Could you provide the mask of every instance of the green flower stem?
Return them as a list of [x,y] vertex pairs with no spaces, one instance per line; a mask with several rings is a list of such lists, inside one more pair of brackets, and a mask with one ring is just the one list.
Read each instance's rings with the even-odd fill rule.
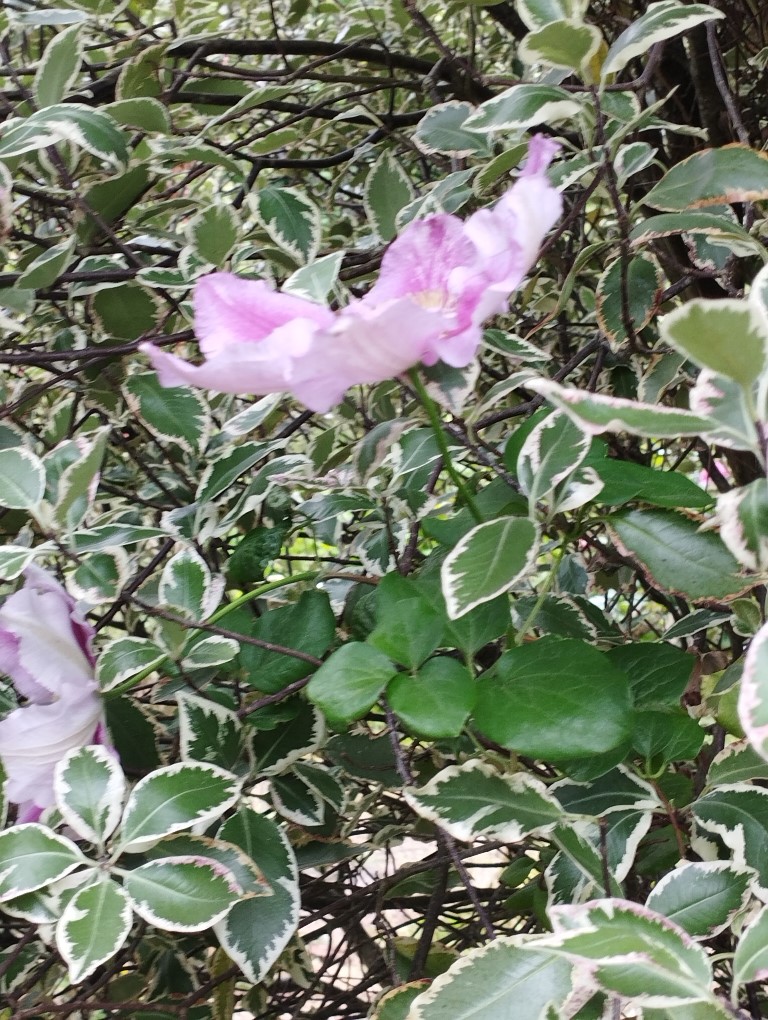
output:
[[[320,576],[322,571],[315,570],[301,572],[288,577],[266,583],[250,591],[243,594],[215,612],[205,623],[214,624],[241,606],[280,588],[299,582],[313,580]],[[171,660],[168,655],[162,655],[116,687],[103,693],[104,700],[108,700],[123,694],[137,686],[159,668]],[[206,628],[191,625],[188,630],[193,631],[197,630],[201,631]]]
[[426,411],[446,468],[464,502],[477,523],[483,523],[483,517],[478,508],[462,477],[454,465],[446,439],[438,409],[435,403],[429,395],[423,382],[416,369],[411,369],[408,374],[420,401]]

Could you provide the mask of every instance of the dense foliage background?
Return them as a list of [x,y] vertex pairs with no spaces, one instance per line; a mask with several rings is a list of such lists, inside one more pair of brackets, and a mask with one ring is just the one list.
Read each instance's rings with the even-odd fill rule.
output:
[[[58,760],[54,805],[25,820],[8,794],[0,850],[0,1017],[373,1017],[384,1020],[670,1017],[680,1020],[768,1015],[768,661],[763,625],[768,528],[768,283],[765,239],[767,10],[756,0],[706,4],[522,0],[253,0],[230,5],[206,0],[8,0],[0,13],[1,131],[0,571],[6,600],[43,583],[31,563],[56,576],[95,629],[92,649],[66,595],[48,592],[71,625],[0,609],[0,711],[22,728],[35,706],[11,650],[34,641],[40,672],[72,655],[98,683],[107,726],[59,751],[31,731],[12,761]],[[341,307],[374,284],[386,246],[413,221],[440,210],[465,217],[505,193],[536,131],[561,142],[549,179],[564,193],[564,213],[506,314],[491,322],[475,363],[462,370],[439,365],[349,392],[330,414],[314,414],[284,395],[232,396],[161,386],[138,345],[147,341],[196,359],[191,297],[196,279],[222,268]]]

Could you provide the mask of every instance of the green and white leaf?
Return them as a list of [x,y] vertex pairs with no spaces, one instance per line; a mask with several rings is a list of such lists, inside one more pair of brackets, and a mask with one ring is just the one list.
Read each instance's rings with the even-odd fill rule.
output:
[[500,131],[521,131],[543,123],[556,123],[578,117],[581,111],[581,104],[572,94],[554,85],[524,83],[510,88],[480,105],[475,112],[464,121],[463,127],[466,132],[489,133]]
[[724,784],[743,783],[757,779],[768,780],[768,761],[759,754],[746,739],[727,744],[715,757],[710,765],[707,777],[707,785],[712,787]]
[[[674,212],[762,200],[768,197],[768,154],[742,145],[735,144],[716,149],[704,149],[674,165],[644,198],[644,202],[654,208],[669,212]],[[691,10],[696,4],[682,9]]]
[[701,432],[706,442],[721,445],[732,449],[758,451],[759,447],[751,401],[740,385],[732,380],[702,368],[690,393],[690,405],[695,414],[709,419],[709,425]]
[[57,764],[54,776],[54,790],[57,806],[64,819],[78,834],[92,843],[101,846],[118,825],[122,812],[125,781],[122,771],[114,755],[101,745],[90,745],[72,751]]
[[240,225],[237,213],[230,203],[213,202],[199,212],[190,222],[187,229],[187,236],[194,251],[201,259],[220,269],[224,267],[228,257],[238,241],[240,230]]
[[563,20],[578,23],[582,21],[589,5],[588,0],[517,0],[517,13],[528,29],[534,31],[554,22]]
[[122,683],[138,673],[160,666],[167,660],[166,654],[156,645],[145,638],[126,636],[114,640],[105,646],[97,661],[96,674],[101,690],[106,692],[119,687]]
[[210,764],[181,762],[160,769],[141,779],[131,792],[125,808],[118,842],[122,851],[138,849],[144,844],[196,825],[207,825],[236,803],[240,795],[240,784],[233,775],[218,767]]
[[124,888],[136,913],[152,924],[164,930],[188,933],[205,930],[221,920],[241,897],[243,891],[230,870],[217,861],[200,856],[182,855],[151,861],[123,874]]
[[256,209],[259,219],[274,242],[302,264],[311,262],[318,252],[321,236],[321,217],[320,210],[305,193],[295,188],[267,185],[259,190],[256,196]]
[[298,922],[300,901],[295,857],[289,842],[282,829],[269,819],[247,807],[241,807],[236,814],[222,825],[218,832],[218,838],[234,843],[247,853],[264,876],[272,891],[272,896],[244,900],[235,904],[226,917],[215,926],[215,932],[223,948],[249,981],[258,984],[280,955],[295,931]]
[[531,569],[538,551],[538,533],[535,525],[528,519],[517,517],[504,517],[476,526],[459,541],[443,562],[441,569],[442,589],[450,619],[455,619],[513,587]]
[[751,641],[745,659],[740,688],[738,707],[739,717],[746,736],[751,746],[763,759],[768,760],[768,624],[765,624]]
[[111,428],[103,428],[87,437],[76,440],[81,452],[81,456],[65,468],[58,480],[56,499],[54,510],[54,520],[69,532],[80,525],[88,510],[94,501]]
[[554,935],[543,937],[536,945],[564,953],[573,961],[587,964],[593,981],[605,991],[636,1000],[644,1005],[662,1008],[712,999],[712,974],[706,952],[690,938],[682,928],[665,918],[635,903],[619,899],[605,899],[578,905],[553,906],[549,912],[554,930]]
[[24,823],[11,827],[0,833],[0,903],[45,887],[67,875],[86,861],[75,844],[70,840],[37,823]]
[[76,239],[72,237],[48,248],[30,262],[24,269],[18,279],[15,287],[33,290],[40,290],[51,286],[65,270],[71,261],[75,246]]
[[211,763],[232,771],[237,765],[240,757],[242,725],[234,711],[214,701],[203,698],[182,690],[176,695],[179,708],[179,732],[181,755],[184,760]]
[[587,455],[592,439],[565,412],[557,411],[540,421],[529,434],[524,442],[517,461],[517,476],[523,490],[529,498],[532,514],[538,502],[552,493],[554,489],[571,477]]
[[213,577],[207,565],[200,555],[191,548],[180,551],[167,561],[161,574],[158,591],[159,602],[194,620],[203,620],[212,614],[219,604],[224,585],[223,578]]
[[191,454],[199,451],[208,441],[211,428],[211,418],[207,403],[199,393],[188,387],[161,387],[156,373],[132,374],[125,382],[123,390],[128,405],[140,420],[144,422],[160,441],[174,443],[186,452]]
[[562,808],[548,792],[543,783],[526,773],[504,774],[482,760],[474,759],[459,766],[448,766],[423,787],[406,789],[403,795],[416,813],[440,826],[457,839],[468,841],[479,835],[507,842],[515,842],[528,835],[540,835],[549,831],[563,816]]
[[753,872],[748,868],[721,861],[685,863],[664,875],[657,883],[646,900],[647,907],[675,922],[693,938],[711,938],[729,927],[735,915],[742,910],[750,894]]
[[460,158],[472,156],[486,156],[490,154],[490,147],[484,138],[466,127],[466,122],[470,121],[476,116],[473,104],[463,101],[451,100],[431,107],[420,121],[413,137],[414,142],[420,151],[428,155],[438,153]]
[[[325,303],[336,288],[339,273],[345,253],[342,249],[315,259],[307,265],[302,266],[288,277],[283,284],[281,290],[320,304]],[[227,431],[232,431],[233,420],[227,424]],[[259,404],[272,400],[271,396],[262,399]],[[247,408],[242,414],[252,413],[254,408]]]
[[13,118],[7,121],[0,143],[0,158],[6,159],[46,148],[64,141],[70,142],[95,156],[102,161],[118,169],[124,168],[128,162],[128,152],[126,136],[108,115],[83,104],[67,103],[49,106],[23,118]]
[[699,435],[712,427],[712,421],[691,412],[617,397],[594,394],[587,391],[564,387],[548,379],[532,378],[525,383],[527,387],[541,394],[555,406],[566,412],[592,435],[598,435],[604,432],[624,432],[652,438],[675,438]]
[[758,310],[748,302],[736,299],[705,300],[695,297],[659,320],[659,328],[662,339],[676,348],[701,367],[733,380],[747,390],[751,390],[754,383],[766,367],[768,340],[763,317]]
[[296,762],[310,755],[324,743],[326,734],[324,716],[314,705],[303,705],[294,718],[273,729],[254,732],[251,743],[254,759],[254,770],[256,774],[264,776],[277,775],[285,771]]
[[717,518],[720,528],[720,537],[728,549],[743,567],[755,571],[763,571],[768,565],[768,481],[764,478],[758,478],[746,485],[719,494],[717,500]]
[[55,939],[57,948],[68,968],[70,982],[75,984],[83,981],[93,973],[96,969],[115,955],[123,945],[131,929],[133,916],[129,899],[124,889],[115,883],[105,874],[101,874],[94,882],[77,891],[67,904],[56,926]]
[[36,508],[42,499],[45,491],[45,472],[43,464],[35,454],[23,447],[0,449],[0,505],[10,509],[19,509],[28,510]]
[[530,65],[539,64],[549,67],[575,71],[581,74],[586,81],[595,80],[591,72],[604,40],[597,26],[586,24],[576,24],[566,21],[553,22],[527,34],[523,40],[518,52],[521,59]]
[[78,76],[82,59],[84,41],[81,24],[76,24],[56,34],[47,46],[35,74],[33,89],[37,107],[44,108],[61,102]]
[[403,207],[415,198],[415,192],[410,178],[388,148],[386,148],[371,168],[366,178],[363,193],[363,200],[368,220],[383,242],[391,241],[397,234],[397,215]]
[[749,867],[756,873],[755,880],[757,894],[765,901],[768,895],[768,789],[736,783],[719,785],[693,802],[692,811],[698,828],[706,833],[715,833],[732,852],[734,864],[738,867]]
[[768,907],[764,907],[742,932],[737,945],[733,961],[733,975],[734,989],[751,982],[764,981],[768,976]]
[[725,17],[723,13],[705,4],[685,4],[672,0],[663,0],[650,4],[644,13],[619,35],[609,49],[602,70],[603,78],[621,71],[630,61],[645,54],[655,44],[663,41],[706,21]]
[[534,945],[526,945],[517,937],[502,936],[464,955],[447,971],[436,978],[427,990],[415,999],[406,1020],[510,1020],[513,1003],[515,1020],[541,1020],[549,1003],[560,1005],[569,994],[572,986],[571,966],[558,955]]

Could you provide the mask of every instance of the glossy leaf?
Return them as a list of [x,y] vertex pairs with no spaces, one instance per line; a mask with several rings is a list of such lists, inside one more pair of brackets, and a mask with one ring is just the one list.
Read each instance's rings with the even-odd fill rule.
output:
[[469,840],[480,834],[507,842],[516,842],[526,835],[545,833],[562,818],[562,810],[540,781],[524,773],[500,774],[490,765],[478,759],[474,759],[460,766],[448,766],[422,788],[405,790],[405,796],[412,808],[422,817],[435,823],[459,840]]
[[522,130],[544,123],[556,123],[579,115],[580,105],[573,95],[554,85],[525,83],[513,86],[481,104],[475,112],[464,121],[464,130],[480,133],[502,131]]
[[535,946],[520,945],[508,937],[502,936],[467,954],[444,974],[435,979],[428,990],[414,1000],[407,1020],[442,1020],[448,1016],[453,1020],[507,1020],[510,1016],[510,1007],[513,1002],[516,1020],[540,1020],[548,1003],[560,1004],[571,990],[571,967],[559,957]]
[[563,952],[573,961],[589,961],[592,977],[603,990],[625,997],[641,996],[646,1005],[664,1007],[711,999],[711,972],[707,954],[679,926],[648,909],[624,900],[593,900],[582,905],[552,907],[550,913],[555,933],[540,940],[543,947]]
[[768,907],[763,907],[759,913],[743,931],[736,947],[733,962],[733,980],[736,987],[750,982],[763,981],[768,977]]
[[734,380],[746,389],[750,389],[765,367],[768,354],[768,334],[764,328],[762,320],[747,302],[734,299],[711,301],[692,299],[660,320],[660,332],[665,341],[675,347],[698,365]]
[[738,564],[717,535],[711,532],[701,532],[695,523],[678,514],[662,511],[638,510],[615,514],[610,519],[610,527],[623,551],[637,560],[649,579],[663,590],[674,592],[696,600],[714,601],[737,593],[748,587],[748,581],[739,575]]
[[221,920],[242,895],[242,890],[230,871],[218,862],[203,857],[183,855],[148,862],[123,875],[124,888],[136,913],[155,926],[167,931],[192,932],[205,930]]
[[444,619],[421,592],[415,582],[393,571],[382,578],[376,589],[376,626],[367,639],[368,643],[397,662],[410,667],[418,667],[439,646],[444,630]]
[[738,866],[746,866],[756,871],[756,881],[762,897],[768,894],[768,791],[760,787],[752,787],[746,784],[721,784],[695,801],[692,808],[697,825],[707,832],[715,833],[733,853],[733,863]]
[[71,752],[57,764],[54,781],[54,788],[57,805],[64,819],[78,834],[92,843],[102,845],[115,829],[121,817],[125,784],[123,773],[114,755],[103,746],[95,745],[80,748]]
[[0,504],[6,508],[28,510],[37,506],[42,498],[45,490],[45,472],[42,462],[31,452],[23,447],[0,449]]
[[363,195],[367,214],[372,225],[383,241],[391,241],[397,233],[396,218],[400,210],[414,198],[414,191],[409,177],[389,150],[385,150],[372,167],[366,178]]
[[598,435],[604,432],[627,432],[638,435],[657,438],[695,436],[707,431],[712,424],[708,419],[688,411],[616,397],[597,394],[561,386],[548,379],[532,379],[526,384],[570,415],[592,435]]
[[722,148],[702,150],[674,165],[645,197],[645,202],[652,207],[666,211],[681,211],[709,206],[755,201],[768,197],[768,158],[766,154],[742,145],[730,145]]
[[363,717],[377,701],[396,671],[390,659],[375,648],[359,642],[348,642],[331,655],[315,673],[307,688],[307,694],[311,701],[319,707],[332,724],[337,725]]
[[459,541],[443,563],[441,572],[443,593],[450,619],[455,619],[506,591],[525,575],[532,563],[537,551],[538,539],[536,526],[525,518],[503,517],[475,527]]
[[618,746],[629,734],[633,722],[627,676],[615,667],[605,655],[584,642],[549,638],[515,648],[505,653],[493,669],[479,679],[474,724],[487,737],[503,746],[533,757],[557,760],[590,757]]
[[675,922],[694,938],[710,938],[729,926],[734,915],[743,908],[750,889],[752,874],[749,869],[718,861],[687,863],[663,876],[651,892],[646,901],[647,907]]
[[237,801],[240,791],[235,777],[214,765],[197,763],[178,763],[158,770],[140,780],[131,792],[126,805],[119,837],[121,849],[134,849],[142,844],[199,824],[205,824],[217,818]]
[[130,931],[133,918],[130,902],[124,889],[112,881],[106,874],[102,874],[95,881],[76,892],[65,908],[56,926],[56,946],[68,968],[70,981],[77,984],[90,976],[96,969],[115,955],[123,945]]
[[25,823],[11,827],[0,833],[0,902],[18,897],[42,888],[63,877],[85,862],[76,845],[70,840],[37,823]]
[[241,807],[236,814],[222,825],[217,836],[240,847],[254,862],[263,875],[272,892],[271,896],[244,900],[235,904],[226,917],[216,924],[215,932],[221,944],[249,981],[259,983],[286,946],[296,927],[299,917],[299,895],[295,857],[289,843],[282,830],[273,821],[247,807]]
[[186,761],[193,761],[211,763],[227,770],[235,770],[240,758],[242,725],[235,712],[214,701],[202,698],[187,692],[178,692],[177,697],[179,708],[179,734],[182,758]]
[[463,664],[446,656],[437,656],[424,663],[415,675],[400,673],[395,676],[387,688],[387,698],[392,709],[409,731],[425,739],[436,739],[459,736],[475,703],[475,680]]
[[191,453],[200,449],[207,438],[210,427],[210,419],[205,402],[197,392],[187,387],[162,388],[155,373],[133,374],[126,382],[124,389],[129,405],[140,418],[162,442],[170,442]]
[[648,52],[651,46],[709,20],[724,17],[722,13],[704,4],[685,4],[670,0],[662,0],[659,2],[650,4],[645,12],[617,37],[608,52],[602,70],[603,77],[620,72],[631,60]]

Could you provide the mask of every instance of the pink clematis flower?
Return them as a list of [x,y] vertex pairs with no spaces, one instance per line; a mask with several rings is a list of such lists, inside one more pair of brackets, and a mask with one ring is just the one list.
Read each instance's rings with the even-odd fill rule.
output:
[[527,163],[518,180],[494,208],[476,212],[465,222],[452,214],[436,214],[408,224],[385,253],[378,281],[367,295],[335,314],[326,307],[293,296],[274,292],[266,283],[242,280],[228,273],[215,273],[200,280],[195,291],[195,327],[206,362],[196,367],[149,344],[141,345],[166,386],[194,384],[222,392],[264,394],[281,390],[290,392],[314,411],[327,411],[351,385],[376,383],[399,375],[418,363],[433,364],[439,359],[457,368],[471,363],[481,340],[482,322],[503,309],[533,263],[544,237],[560,215],[563,203],[544,175],[558,145],[541,135],[531,139]]
[[219,272],[203,277],[196,285],[194,299],[196,333],[206,360],[201,366],[195,366],[150,344],[143,344],[138,348],[148,355],[164,386],[196,385],[220,392],[265,394],[290,389],[295,363],[312,355],[316,334],[334,324],[335,314],[326,307],[292,295],[275,292],[266,282],[246,280],[229,273]]
[[54,802],[53,777],[56,764],[72,749],[95,743],[106,743],[106,730],[102,707],[94,675],[94,658],[90,646],[94,632],[63,587],[44,570],[31,564],[25,571],[26,584],[0,607],[0,672],[7,674],[28,704],[13,711],[0,722],[0,756],[6,776],[6,793],[10,801],[18,805],[18,822],[35,821]]

